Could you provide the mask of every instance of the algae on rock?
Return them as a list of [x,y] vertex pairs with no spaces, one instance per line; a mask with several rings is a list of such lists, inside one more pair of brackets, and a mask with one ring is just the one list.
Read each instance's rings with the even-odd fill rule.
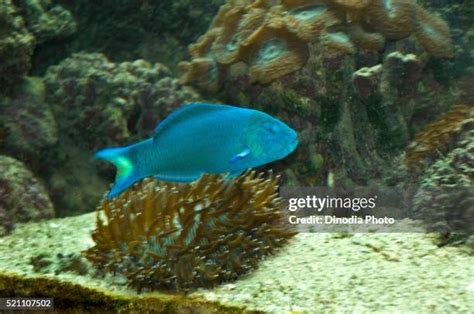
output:
[[34,36],[27,30],[23,17],[19,14],[18,9],[11,0],[4,0],[0,2],[0,23],[1,27],[0,32],[0,89],[2,92],[9,86],[16,84],[31,68],[31,58],[36,42]]
[[30,166],[37,170],[40,165],[46,162],[41,156],[58,142],[58,132],[56,120],[49,105],[45,100],[44,84],[40,78],[24,77],[19,84],[14,90],[12,97],[0,96],[0,124],[4,130],[5,134],[3,149],[7,153],[20,159],[30,161]]

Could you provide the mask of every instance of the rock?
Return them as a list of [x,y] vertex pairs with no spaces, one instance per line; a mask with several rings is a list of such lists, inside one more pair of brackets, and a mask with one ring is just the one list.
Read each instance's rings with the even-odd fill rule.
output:
[[68,36],[72,34],[76,31],[76,24],[70,12],[59,5],[52,5],[51,0],[29,0],[17,1],[5,0],[0,3],[0,23],[1,27],[0,36],[0,90],[5,91],[19,83],[22,77],[30,71],[34,50],[38,44],[55,39]]
[[3,90],[7,87],[15,84],[30,70],[31,64],[31,58],[36,42],[34,37],[27,29],[23,18],[19,13],[18,8],[14,6],[11,0],[5,0],[0,3],[0,23],[1,27],[0,36],[0,90]]
[[106,146],[122,144],[133,139],[134,135],[142,136],[149,135],[161,119],[185,102],[189,102],[199,99],[199,95],[190,88],[182,85],[172,77],[168,68],[161,64],[152,64],[144,60],[137,60],[133,62],[114,63],[109,61],[103,54],[83,54],[74,55],[56,66],[50,67],[45,77],[49,102],[53,104],[54,112],[58,119],[60,130],[73,139],[86,143],[90,150],[94,150]]
[[51,0],[24,0],[23,5],[25,9],[25,16],[28,28],[35,37],[38,45],[52,39],[56,39],[69,36],[75,33],[77,29],[76,23],[71,13],[60,5],[54,5]]
[[13,97],[8,97],[4,96],[0,106],[0,123],[5,132],[4,144],[6,152],[22,160],[35,160],[34,164],[37,165],[45,151],[55,145],[58,140],[58,134],[57,125],[51,109],[44,99],[44,86],[40,78],[24,77]]
[[1,220],[0,232],[6,233],[12,229],[12,224],[20,222],[50,218],[54,216],[54,209],[50,199],[46,190],[42,183],[38,181],[33,174],[23,163],[8,156],[0,155],[0,216],[5,218]]

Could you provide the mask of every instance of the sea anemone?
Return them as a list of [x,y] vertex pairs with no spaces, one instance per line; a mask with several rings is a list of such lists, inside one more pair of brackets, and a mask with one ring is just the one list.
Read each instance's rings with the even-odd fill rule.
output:
[[[277,192],[277,178],[270,174],[267,179],[251,170],[238,177],[230,180],[217,175],[205,175],[195,182],[188,184],[180,184],[160,182],[152,178],[146,178],[118,197],[110,200],[105,198],[98,209],[96,230],[91,234],[96,245],[84,252],[85,256],[97,267],[127,277],[129,285],[138,289],[167,289],[185,291],[199,287],[211,287],[221,282],[235,279],[240,275],[257,267],[259,260],[271,253],[294,234],[282,220],[281,207],[282,203]],[[104,216],[107,222],[102,221]]]

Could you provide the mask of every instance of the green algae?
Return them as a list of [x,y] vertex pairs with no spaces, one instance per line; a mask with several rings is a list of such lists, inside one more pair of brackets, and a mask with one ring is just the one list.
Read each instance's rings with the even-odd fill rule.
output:
[[[194,299],[179,295],[170,295],[159,293],[154,293],[143,296],[132,294],[128,295],[121,293],[112,293],[106,289],[96,289],[83,286],[85,285],[75,284],[70,282],[41,277],[27,277],[13,273],[4,272],[0,274],[0,295],[4,297],[45,297],[54,298],[54,310],[60,313],[64,310],[88,311],[115,312],[121,311],[134,312],[174,313],[239,313],[243,310],[238,307],[226,306],[205,300]],[[247,311],[250,313],[255,311]]]

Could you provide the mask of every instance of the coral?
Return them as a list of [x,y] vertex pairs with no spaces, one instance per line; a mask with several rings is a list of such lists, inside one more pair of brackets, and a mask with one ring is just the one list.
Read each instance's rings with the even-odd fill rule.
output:
[[1,224],[5,231],[9,231],[14,223],[54,217],[54,211],[53,206],[44,187],[26,167],[23,163],[8,156],[0,155],[0,215],[3,219]]
[[2,90],[13,86],[20,82],[22,77],[30,71],[32,64],[33,53],[37,45],[51,40],[68,36],[72,34],[76,31],[76,24],[72,17],[71,13],[59,5],[53,5],[50,0],[27,0],[21,1],[1,0],[0,6],[0,86]]
[[348,30],[349,37],[354,43],[357,47],[371,51],[380,51],[384,49],[385,45],[385,39],[383,35],[379,33],[372,33],[365,30],[360,25],[355,25]]
[[25,25],[23,18],[19,15],[18,10],[13,4],[11,0],[2,0],[0,3],[0,89],[15,84],[30,70],[31,64],[31,58],[35,44],[35,37],[29,33]]
[[366,98],[371,95],[372,95],[374,90],[376,89],[380,82],[381,75],[383,68],[382,64],[378,64],[378,65],[370,67],[364,67],[360,69],[353,73],[352,78],[357,91],[361,97]]
[[23,4],[25,8],[25,17],[28,29],[32,32],[36,39],[38,44],[40,44],[51,39],[55,39],[69,36],[76,32],[76,24],[70,12],[59,5],[53,5],[50,0],[25,0]]
[[415,34],[416,37],[429,53],[436,57],[454,57],[453,45],[450,34],[450,30],[449,27],[445,21],[439,17],[430,13],[421,7],[416,7],[416,19],[418,22]]
[[41,80],[37,78],[25,77],[19,85],[13,97],[4,97],[0,109],[0,122],[5,131],[4,136],[3,143],[5,150],[11,155],[15,156],[20,159],[34,159],[39,160],[38,155],[40,155],[57,143],[58,139],[57,125],[50,107],[44,100],[44,86]]
[[[375,30],[384,35],[384,37],[390,40],[398,40],[407,37],[414,32],[416,23],[415,12],[417,7],[412,0],[399,0],[395,1],[389,0],[374,0],[367,9],[365,22]],[[422,23],[419,19],[418,22]]]
[[314,41],[317,37],[323,33],[329,28],[335,25],[339,24],[339,20],[335,13],[329,9],[327,5],[322,1],[302,0],[304,1],[283,1],[281,6],[276,5],[270,9],[271,13],[267,16],[268,24],[272,24],[279,21],[285,25],[304,42],[309,42]]
[[50,67],[45,77],[48,99],[52,104],[56,116],[61,117],[58,121],[60,129],[73,138],[85,143],[92,149],[97,149],[104,146],[121,144],[131,139],[132,134],[139,136],[148,136],[160,120],[183,103],[197,100],[200,96],[190,88],[180,85],[177,80],[172,78],[169,70],[163,64],[151,64],[143,60],[137,60],[133,62],[125,62],[117,64],[109,61],[103,54],[75,54],[56,66]]
[[408,144],[410,137],[410,132],[409,125],[412,120],[416,105],[414,100],[417,90],[417,84],[422,76],[423,67],[422,62],[416,55],[410,54],[405,55],[398,52],[394,52],[387,55],[383,63],[383,70],[381,74],[381,80],[378,89],[383,101],[378,109],[377,107],[377,115],[379,122],[385,129],[385,133],[387,137],[391,138],[391,143],[387,147],[403,148]]
[[[403,151],[415,132],[447,110],[458,97],[452,91],[453,86],[439,81],[433,73],[432,63],[427,62],[426,54],[401,53],[394,44],[387,45],[382,55],[375,51],[357,51],[351,54],[331,47],[324,39],[309,45],[307,62],[301,69],[274,80],[265,85],[253,83],[246,64],[242,61],[227,66],[227,73],[223,76],[222,89],[217,95],[228,102],[257,108],[276,116],[298,130],[300,142],[298,151],[288,159],[271,166],[276,171],[284,171],[289,176],[283,176],[283,180],[291,180],[294,185],[317,185],[327,183],[327,177],[331,172],[338,184],[353,183],[362,185],[373,179],[382,177],[390,169],[393,157]],[[325,161],[321,169],[315,169],[310,159],[317,154],[321,155]],[[320,38],[339,33],[341,39],[348,39],[343,31],[324,34]],[[414,41],[413,36],[406,41]]]
[[341,6],[348,9],[363,9],[369,5],[371,1],[369,0],[332,0],[333,3],[337,5]]
[[[474,132],[472,126],[472,118],[468,118],[471,122],[471,127],[462,134],[453,146],[455,147],[445,156],[440,158],[430,167],[425,171],[421,179],[419,188],[414,198],[414,213],[416,218],[425,220],[428,226],[428,230],[446,233],[454,232],[472,234],[474,231]],[[449,120],[449,114],[444,117],[445,124]],[[434,142],[440,141],[435,137]],[[439,127],[443,127],[442,123]]]
[[252,82],[259,82],[265,84],[281,76],[292,72],[299,69],[306,61],[308,57],[307,47],[295,36],[289,31],[285,24],[280,23],[272,24],[259,28],[248,40],[250,47],[249,52],[243,52],[250,56],[249,61],[250,68],[249,69],[250,78]]
[[222,81],[230,71],[229,67],[235,64],[244,63],[249,67],[245,70],[249,73],[251,82],[266,84],[304,67],[310,56],[308,52],[309,46],[320,40],[328,47],[351,55],[360,49],[372,51],[382,51],[385,45],[385,40],[400,40],[415,34],[427,51],[437,57],[452,57],[452,43],[447,25],[440,17],[429,14],[426,10],[409,0],[390,1],[382,0],[307,0],[291,1],[287,0],[271,1],[266,0],[252,1],[243,1],[229,0],[220,9],[210,26],[208,32],[201,36],[196,43],[189,46],[192,61],[182,62],[179,66],[182,72],[182,82],[191,83],[205,90],[215,92],[222,86]]
[[195,58],[191,63],[185,62],[180,63],[179,66],[180,70],[184,73],[182,77],[182,81],[188,83],[193,82],[193,84],[205,90],[210,91],[217,91],[220,87],[220,77],[219,70],[216,63],[213,59],[209,58]]
[[418,172],[430,164],[436,159],[450,150],[460,135],[465,131],[474,128],[474,112],[473,108],[465,105],[455,105],[449,112],[445,113],[435,121],[428,125],[420,132],[416,136],[412,142],[406,149],[405,164],[409,170]]
[[331,49],[344,52],[350,54],[355,53],[356,49],[354,45],[347,34],[341,32],[337,32],[335,33],[329,33],[325,35],[321,38],[325,46]]
[[217,175],[205,175],[192,184],[177,184],[160,182],[150,178],[143,180],[117,198],[110,200],[103,200],[100,207],[107,220],[106,225],[102,219],[102,213],[98,212],[96,229],[92,235],[96,245],[85,252],[85,256],[98,267],[127,277],[129,285],[137,288],[189,290],[198,287],[211,287],[223,281],[232,280],[256,267],[260,259],[272,252],[294,234],[284,223],[280,212],[281,201],[277,193],[277,179],[271,175],[267,180],[253,171],[244,174],[232,180],[227,180]]

